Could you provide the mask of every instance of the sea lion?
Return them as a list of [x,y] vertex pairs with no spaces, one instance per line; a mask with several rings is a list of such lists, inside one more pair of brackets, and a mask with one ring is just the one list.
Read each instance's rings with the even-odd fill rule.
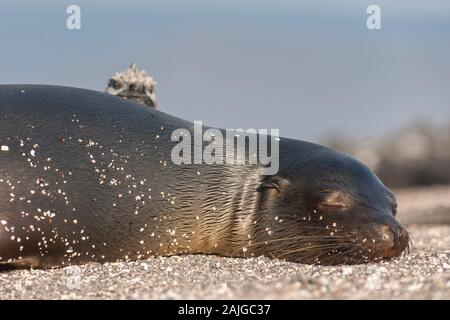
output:
[[171,141],[171,133],[178,128],[192,129],[192,123],[123,99],[95,91],[56,86],[0,85],[0,263],[5,266],[43,268],[90,262],[125,261],[150,257],[193,253],[214,254],[232,257],[266,256],[304,263],[331,264],[348,264],[382,260],[398,256],[409,249],[409,233],[395,220],[396,206],[395,197],[367,167],[351,157],[316,144],[284,138],[279,141],[279,170],[277,174],[262,176],[260,165],[194,165],[176,165],[171,162],[171,151],[176,143]]

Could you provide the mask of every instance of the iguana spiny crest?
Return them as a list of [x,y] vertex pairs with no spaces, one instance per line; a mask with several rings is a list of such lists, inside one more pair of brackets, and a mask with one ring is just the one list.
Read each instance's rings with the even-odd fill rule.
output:
[[144,70],[139,70],[134,62],[128,69],[111,77],[108,83],[106,90],[107,93],[127,99],[156,108],[157,102],[155,93],[156,81]]

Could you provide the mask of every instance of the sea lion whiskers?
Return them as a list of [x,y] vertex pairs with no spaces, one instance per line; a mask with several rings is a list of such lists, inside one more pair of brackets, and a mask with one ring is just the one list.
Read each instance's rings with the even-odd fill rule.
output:
[[[312,235],[299,235],[297,236],[280,238],[267,240],[265,241],[261,241],[249,244],[249,247],[267,244],[272,244],[276,242],[281,242],[288,241],[299,240],[304,243],[306,243],[312,241],[329,241],[330,239],[343,238],[343,236],[332,236]],[[299,242],[292,242],[298,246]]]
[[301,247],[303,248],[298,248],[290,250],[284,249],[279,251],[283,252],[283,254],[277,256],[279,257],[277,258],[282,258],[287,255],[289,255],[295,253],[303,252],[311,250],[332,249],[340,249],[342,248],[342,244],[318,244],[320,245]]
[[[286,258],[287,260],[302,263],[332,264],[333,263],[328,263],[332,258],[336,258],[343,257],[347,251],[352,249],[347,249],[341,245],[335,244],[331,244],[327,245],[320,245],[312,247],[307,247],[298,249],[288,250],[280,250],[276,252],[282,252],[281,256],[276,254],[273,256],[276,258]],[[350,260],[349,256],[344,259]],[[345,261],[340,261],[341,264]],[[343,252],[342,249],[346,249]],[[297,253],[299,255],[294,255]]]

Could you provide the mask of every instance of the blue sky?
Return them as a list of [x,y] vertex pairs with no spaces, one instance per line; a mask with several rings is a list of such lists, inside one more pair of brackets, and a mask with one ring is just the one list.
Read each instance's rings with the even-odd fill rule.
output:
[[[161,110],[191,120],[200,120],[211,125],[230,128],[279,128],[284,136],[316,141],[328,133],[339,132],[355,136],[367,136],[388,133],[413,121],[433,121],[439,124],[450,120],[450,1],[444,1],[296,1],[236,1],[129,0],[125,1],[21,1],[3,0],[0,5],[0,36],[2,40],[0,59],[0,83],[47,83],[103,90],[110,75],[125,68],[133,61],[150,72],[158,82],[157,94]],[[66,8],[70,3],[80,5],[82,12],[82,30],[70,31],[65,28]],[[382,30],[370,31],[366,28],[366,7],[374,2],[381,7]]]

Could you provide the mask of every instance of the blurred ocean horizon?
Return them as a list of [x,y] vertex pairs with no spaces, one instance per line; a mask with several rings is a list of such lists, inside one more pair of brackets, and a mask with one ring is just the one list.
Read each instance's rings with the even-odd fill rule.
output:
[[[280,128],[281,136],[316,141],[330,134],[367,137],[391,133],[413,122],[450,123],[450,1],[376,1],[381,8],[382,30],[370,31],[366,28],[366,9],[373,1],[262,1],[170,1],[47,1],[19,1],[5,0],[0,4],[1,70],[0,83],[40,83],[73,86],[103,91],[110,76],[127,68],[132,61],[148,71],[158,82],[157,93],[160,110],[189,120],[200,120],[209,125],[227,128]],[[82,12],[82,29],[74,31],[66,29],[66,7],[71,4],[80,5]]]

